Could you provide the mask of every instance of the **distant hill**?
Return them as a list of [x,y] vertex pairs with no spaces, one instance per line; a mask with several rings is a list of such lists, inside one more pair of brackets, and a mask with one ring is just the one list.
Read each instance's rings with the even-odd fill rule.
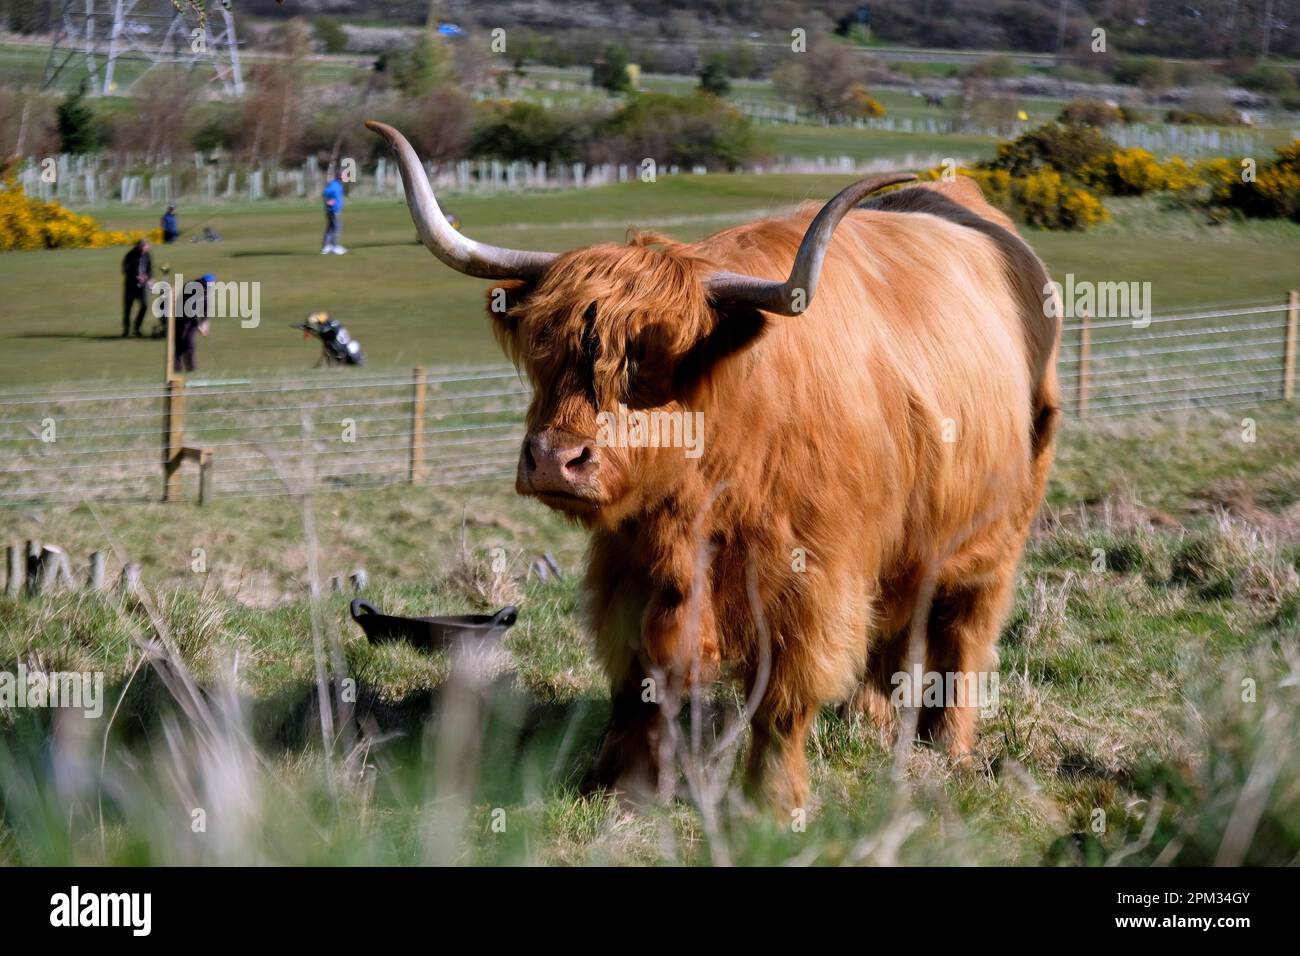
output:
[[[1173,58],[1234,60],[1269,55],[1300,59],[1300,0],[1017,0],[723,0],[433,0],[440,18],[468,29],[514,28],[543,34],[598,33],[610,42],[662,43],[684,47],[720,41],[786,37],[792,28],[803,27],[810,38],[835,30],[864,37],[858,26],[862,9],[874,43],[927,47],[1035,52],[1090,51],[1094,29],[1106,30],[1107,55],[1150,54]],[[272,19],[327,16],[374,25],[417,25],[427,21],[430,0],[239,0],[231,0],[237,13]],[[57,18],[63,0],[0,0],[0,22],[21,33],[42,32]]]
[[[687,43],[697,39],[746,38],[752,32],[781,36],[800,25],[812,35],[838,26],[842,31],[855,22],[857,9],[865,7],[873,38],[882,43],[953,48],[1046,52],[1089,45],[1095,28],[1106,29],[1109,50],[1126,54],[1153,54],[1171,57],[1228,59],[1258,55],[1266,49],[1271,55],[1300,58],[1300,0],[1201,0],[1193,5],[1181,0],[1072,0],[1066,3],[1063,31],[1060,0],[873,0],[864,4],[846,0],[637,0],[633,2],[599,2],[595,0],[439,0],[442,18],[462,25],[482,28],[523,27],[544,33],[577,30],[607,30],[614,41],[621,32],[641,42],[657,39]],[[387,23],[424,23],[430,5],[422,0],[288,0],[281,6],[270,0],[233,0],[237,8],[266,17],[332,15]],[[1265,32],[1266,11],[1272,12]]]

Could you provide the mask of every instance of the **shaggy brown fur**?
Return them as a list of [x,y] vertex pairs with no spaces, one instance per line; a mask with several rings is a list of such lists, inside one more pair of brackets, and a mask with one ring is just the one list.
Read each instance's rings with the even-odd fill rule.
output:
[[[885,723],[892,718],[890,677],[905,667],[907,636],[923,590],[926,670],[965,673],[996,667],[995,641],[1011,602],[1015,571],[1050,465],[1058,396],[1054,367],[1060,321],[1044,316],[1045,269],[1005,217],[986,204],[973,181],[960,180],[889,192],[848,215],[833,235],[816,298],[805,313],[788,319],[708,301],[702,280],[715,268],[783,280],[816,208],[723,231],[692,246],[641,234],[625,245],[600,245],[563,254],[535,287],[508,283],[509,312],[490,312],[499,338],[536,387],[527,427],[594,440],[598,410],[626,405],[703,411],[706,438],[703,457],[690,461],[676,448],[602,448],[593,486],[599,505],[570,510],[592,533],[586,583],[591,624],[614,702],[612,723],[593,773],[602,785],[651,786],[666,714],[642,698],[646,677],[659,681],[661,700],[731,668],[761,700],[753,721],[749,777],[778,807],[801,807],[807,798],[805,740],[820,705],[850,699]],[[960,757],[974,746],[974,707],[926,709],[919,728]],[[756,586],[758,607],[747,596],[747,567]]]

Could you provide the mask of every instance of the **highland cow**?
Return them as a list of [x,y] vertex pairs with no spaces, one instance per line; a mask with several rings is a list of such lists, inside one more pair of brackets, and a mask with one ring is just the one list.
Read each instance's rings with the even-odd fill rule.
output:
[[[613,701],[611,723],[592,771],[597,784],[625,789],[654,786],[672,711],[649,700],[646,687],[657,686],[661,702],[729,673],[742,681],[753,702],[747,780],[779,808],[801,807],[807,798],[806,740],[820,706],[846,700],[886,725],[897,720],[890,698],[896,675],[916,668],[946,676],[996,669],[996,640],[1012,600],[1016,569],[1049,469],[1059,405],[1054,362],[1061,332],[1043,264],[969,179],[918,185],[866,197],[915,177],[883,175],[850,186],[822,207],[732,228],[690,245],[652,234],[557,254],[504,249],[474,242],[447,225],[411,145],[391,126],[369,123],[395,149],[415,227],[434,256],[463,273],[490,280],[488,315],[497,338],[533,385],[516,489],[573,518],[592,533],[585,582],[591,628]],[[597,441],[599,415],[619,408],[699,413],[705,435],[697,458],[657,443]],[[916,730],[962,760],[974,748],[976,707],[959,696],[916,710]]]

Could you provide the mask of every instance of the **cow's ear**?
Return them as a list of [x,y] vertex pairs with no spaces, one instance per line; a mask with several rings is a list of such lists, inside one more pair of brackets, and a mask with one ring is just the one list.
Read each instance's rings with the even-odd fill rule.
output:
[[767,318],[754,307],[727,303],[712,307],[714,321],[708,332],[699,339],[683,354],[674,354],[669,345],[669,337],[663,326],[656,324],[643,329],[628,346],[628,371],[625,401],[630,408],[653,408],[675,401],[689,404],[697,390],[720,362],[742,351],[756,341],[766,328]]
[[518,315],[514,310],[533,290],[532,284],[523,280],[504,280],[496,283],[486,291],[486,310],[493,323],[494,331],[504,347],[509,351],[513,351],[518,329]]

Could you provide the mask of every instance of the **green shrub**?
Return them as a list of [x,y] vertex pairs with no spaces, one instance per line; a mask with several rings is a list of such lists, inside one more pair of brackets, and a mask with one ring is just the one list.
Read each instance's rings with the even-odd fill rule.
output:
[[1298,86],[1296,78],[1292,71],[1280,65],[1274,64],[1258,63],[1236,74],[1237,81],[1245,88],[1278,96],[1295,92]]
[[61,152],[79,154],[95,152],[103,146],[107,137],[103,125],[85,100],[85,84],[79,91],[66,97],[56,108],[56,119]]
[[726,64],[713,57],[702,69],[700,75],[699,90],[719,97],[726,97],[732,91]]
[[219,149],[230,149],[235,143],[235,134],[227,119],[219,115],[213,115],[196,127],[190,138],[191,144],[195,150],[207,153]]
[[560,163],[577,160],[579,150],[577,125],[568,114],[544,109],[541,105],[525,101],[507,101],[486,104],[481,110],[477,127],[473,133],[471,153],[509,161]]
[[1137,86],[1147,89],[1161,89],[1174,85],[1174,72],[1170,64],[1156,57],[1122,57],[1117,60],[1112,72],[1113,79],[1120,84]]
[[1076,99],[1066,104],[1057,118],[1059,123],[1090,126],[1104,128],[1124,121],[1120,109],[1098,100]]
[[312,23],[316,39],[320,44],[323,50],[328,53],[340,53],[345,51],[347,42],[347,35],[339,21],[326,17],[319,17]]
[[621,93],[632,89],[628,71],[628,60],[626,52],[620,47],[615,46],[606,48],[602,56],[592,64],[592,85],[612,93]]
[[593,138],[608,155],[592,157],[613,161],[649,157],[663,163],[691,167],[700,165],[712,168],[734,169],[752,158],[755,150],[753,127],[743,115],[716,97],[705,94],[678,96],[666,94],[640,94],[598,127]]
[[699,92],[684,96],[657,93],[637,94],[615,112],[602,116],[572,111],[548,110],[526,101],[493,101],[480,107],[470,153],[506,160],[561,162],[577,161],[623,163],[650,158],[662,164],[734,169],[751,159],[756,151],[752,126],[744,116],[714,95]]
[[1115,149],[1115,144],[1095,127],[1051,122],[1028,131],[1015,140],[1000,145],[995,159],[986,164],[986,168],[1005,170],[1015,176],[1025,176],[1044,168],[1052,169],[1067,175],[1078,176],[1088,167]]
[[1003,55],[993,55],[981,59],[963,72],[965,76],[974,79],[1005,79],[1017,75],[1018,70],[1014,61]]
[[450,57],[442,39],[434,34],[422,33],[411,48],[386,52],[379,57],[376,63],[376,71],[387,74],[395,86],[408,97],[415,98],[421,97],[450,82],[453,78]]
[[1243,125],[1243,121],[1239,113],[1234,110],[1207,112],[1176,108],[1166,112],[1165,121],[1172,124],[1181,125],[1208,125],[1231,126]]

